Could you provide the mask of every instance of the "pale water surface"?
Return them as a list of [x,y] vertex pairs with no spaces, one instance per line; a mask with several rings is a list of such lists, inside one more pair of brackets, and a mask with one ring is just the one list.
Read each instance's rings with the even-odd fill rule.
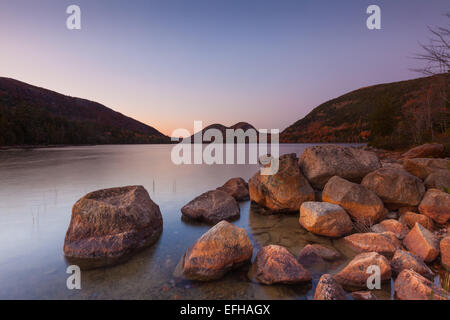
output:
[[[189,246],[211,226],[181,221],[181,207],[198,195],[221,185],[230,178],[241,177],[247,180],[258,170],[257,165],[173,165],[170,159],[171,145],[140,145],[136,146],[102,146],[55,148],[27,150],[10,150],[0,152],[0,299],[312,299],[315,286],[323,270],[315,273],[312,285],[281,286],[264,286],[248,281],[245,267],[229,274],[220,280],[206,283],[178,282],[173,279],[172,273],[177,263]],[[67,264],[62,251],[65,233],[69,224],[72,205],[86,193],[99,189],[126,185],[143,185],[160,208],[163,216],[164,224],[162,236],[154,246],[139,253],[126,263],[113,267],[82,272],[82,290],[67,290]],[[259,214],[258,209],[248,201],[241,203],[241,217],[234,224],[247,230],[255,248],[254,257],[259,247],[269,244],[279,244],[287,247],[293,254],[297,254],[307,243],[320,243],[333,246],[345,254],[345,258],[338,262],[327,266],[327,272],[334,273],[344,266],[350,256],[338,242],[310,234],[299,226],[298,215],[281,215],[267,216]],[[310,145],[304,144],[281,145],[280,154],[295,152],[298,156]],[[391,298],[391,283],[387,283],[376,294],[381,298]]]

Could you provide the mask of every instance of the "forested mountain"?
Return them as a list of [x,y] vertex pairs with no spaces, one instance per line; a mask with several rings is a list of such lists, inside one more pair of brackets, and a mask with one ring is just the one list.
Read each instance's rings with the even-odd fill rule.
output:
[[170,143],[170,138],[166,136],[154,128],[117,112],[98,103],[83,99],[63,95],[52,91],[27,84],[13,79],[0,77],[0,146],[23,145],[93,144],[123,144],[146,143]]
[[450,141],[450,107],[449,102],[450,82],[450,73],[417,79],[376,85],[359,89],[324,103],[317,107],[306,116],[283,131],[280,136],[280,141],[285,143],[330,142],[369,142],[375,146],[391,148],[404,147],[429,141]]

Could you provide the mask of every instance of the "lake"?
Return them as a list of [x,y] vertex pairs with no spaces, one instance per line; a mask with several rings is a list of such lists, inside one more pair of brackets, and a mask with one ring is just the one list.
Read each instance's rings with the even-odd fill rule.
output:
[[[204,224],[184,222],[181,218],[181,207],[202,193],[220,186],[230,178],[241,177],[247,180],[258,170],[258,165],[174,165],[170,160],[171,145],[123,145],[119,146],[94,146],[0,151],[0,299],[312,299],[320,273],[313,274],[313,285],[282,285],[266,286],[250,282],[246,275],[248,266],[230,273],[218,281],[199,283],[187,281],[175,281],[172,276],[174,268],[188,247],[210,227]],[[68,264],[64,259],[63,246],[65,234],[70,221],[72,205],[86,193],[99,189],[127,185],[144,185],[152,198],[160,207],[164,223],[162,235],[156,244],[132,257],[128,262],[114,267],[87,271],[82,271],[81,290],[68,290],[66,285]],[[351,257],[339,242],[314,235],[301,228],[298,222],[298,214],[265,216],[258,213],[260,209],[248,201],[240,203],[241,217],[233,224],[246,229],[254,246],[254,257],[259,248],[268,244],[278,244],[286,247],[295,255],[308,243],[318,243],[335,247],[343,253],[345,258],[328,266],[327,272],[334,273],[343,267]],[[287,144],[280,146],[280,154],[295,152],[299,156],[309,144]],[[392,283],[387,283],[376,293],[379,298],[392,298]]]

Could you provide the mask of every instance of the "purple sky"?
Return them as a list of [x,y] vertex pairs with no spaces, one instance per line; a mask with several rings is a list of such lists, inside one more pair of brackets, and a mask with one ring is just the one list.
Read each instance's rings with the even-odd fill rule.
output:
[[[259,128],[278,128],[282,130],[305,115],[319,104],[358,88],[374,84],[415,78],[421,76],[408,69],[417,66],[417,62],[409,57],[420,51],[418,41],[426,42],[428,37],[427,26],[444,25],[448,22],[442,15],[450,10],[449,0],[332,1],[186,0],[134,1],[98,0],[40,0],[1,0],[0,5],[0,76],[6,76],[63,93],[96,101],[148,124],[169,135],[176,128],[192,129],[194,120],[202,120],[205,126],[212,123],[231,125],[240,121],[247,121]],[[66,27],[66,7],[71,4],[80,5],[82,13],[82,31],[69,31]],[[366,28],[366,8],[371,4],[380,5],[382,12],[382,30],[371,31]]]

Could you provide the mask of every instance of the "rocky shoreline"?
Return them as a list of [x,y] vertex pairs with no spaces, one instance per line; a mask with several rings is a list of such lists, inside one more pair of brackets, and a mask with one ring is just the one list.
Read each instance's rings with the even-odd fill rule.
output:
[[[450,160],[442,158],[443,145],[431,144],[417,147],[405,153],[389,153],[367,147],[359,148],[325,145],[310,147],[299,158],[294,154],[281,155],[279,172],[271,176],[262,176],[258,171],[247,183],[241,178],[230,179],[221,187],[207,192],[192,200],[181,209],[183,219],[197,220],[213,226],[187,250],[174,271],[174,278],[202,282],[215,280],[245,265],[250,266],[247,280],[265,285],[305,286],[311,283],[312,275],[320,271],[320,279],[313,299],[324,300],[362,299],[371,301],[377,297],[366,287],[371,268],[378,267],[381,282],[394,281],[395,298],[400,299],[447,299],[449,287],[443,280],[440,287],[431,281],[437,270],[448,276],[450,269],[450,238],[448,231],[450,216]],[[125,261],[138,250],[152,245],[162,232],[162,218],[157,205],[152,201],[143,187],[136,186],[101,190],[87,195],[75,204],[63,251],[68,259],[81,259],[87,267],[104,267]],[[239,201],[249,200],[265,214],[298,214],[298,229],[305,229],[313,235],[338,241],[354,253],[354,258],[338,272],[330,273],[329,264],[339,258],[341,253],[332,248],[312,242],[295,255],[283,246],[269,243],[258,250],[253,261],[253,245],[246,231],[233,225],[232,221],[240,217]]]

